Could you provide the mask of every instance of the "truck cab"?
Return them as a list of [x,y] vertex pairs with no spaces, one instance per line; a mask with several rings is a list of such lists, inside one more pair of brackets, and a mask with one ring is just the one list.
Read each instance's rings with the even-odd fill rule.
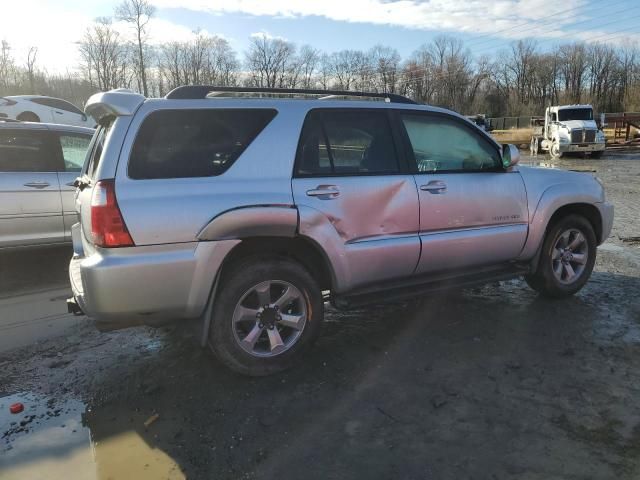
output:
[[531,141],[531,154],[537,154],[540,150],[547,151],[555,158],[560,158],[566,153],[591,153],[592,157],[596,158],[600,157],[605,149],[605,136],[603,131],[599,130],[594,118],[592,105],[565,105],[548,107],[545,112],[544,127],[535,127]]

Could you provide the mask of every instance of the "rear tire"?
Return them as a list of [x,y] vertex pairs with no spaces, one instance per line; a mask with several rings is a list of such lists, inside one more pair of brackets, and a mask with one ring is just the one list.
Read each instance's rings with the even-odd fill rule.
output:
[[529,286],[544,296],[555,298],[560,298],[572,295],[579,291],[589,279],[595,263],[597,243],[594,230],[590,222],[585,218],[579,215],[569,215],[560,219],[550,227],[544,240],[538,266],[535,273],[524,277]]
[[208,342],[210,348],[219,360],[235,372],[251,376],[264,376],[288,369],[301,362],[302,355],[317,339],[320,333],[324,306],[321,290],[316,281],[302,265],[285,257],[253,256],[233,266],[220,280],[219,292],[215,300]]
[[604,150],[599,150],[601,151],[593,151],[591,154],[591,158],[596,159],[600,159],[603,155],[604,154]]
[[21,121],[34,122],[40,122],[40,118],[35,113],[31,112],[23,112],[17,116],[16,119]]

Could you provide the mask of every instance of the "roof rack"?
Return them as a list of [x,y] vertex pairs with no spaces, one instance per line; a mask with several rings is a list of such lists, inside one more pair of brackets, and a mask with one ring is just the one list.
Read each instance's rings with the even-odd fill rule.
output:
[[166,95],[165,99],[202,99],[214,96],[226,96],[223,94],[232,93],[263,94],[272,95],[298,95],[319,96],[319,100],[326,100],[340,98],[362,97],[369,98],[377,98],[382,99],[387,102],[410,104],[415,104],[416,102],[404,96],[391,93],[380,93],[353,91],[325,90],[319,89],[300,89],[245,87],[238,87],[198,85],[191,85],[189,86],[181,86],[174,89]]

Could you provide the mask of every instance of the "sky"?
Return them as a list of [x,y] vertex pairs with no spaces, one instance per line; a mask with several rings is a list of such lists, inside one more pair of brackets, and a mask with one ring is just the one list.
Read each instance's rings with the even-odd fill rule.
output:
[[[226,38],[241,57],[252,36],[258,34],[283,38],[299,45],[308,44],[327,52],[349,49],[367,49],[378,43],[396,48],[405,58],[419,46],[442,34],[452,35],[462,39],[473,54],[494,56],[518,39],[534,38],[542,50],[567,41],[605,42],[619,45],[625,42],[640,42],[640,0],[333,0],[149,0],[158,8],[149,31],[151,43],[189,39],[195,29]],[[38,46],[37,64],[51,73],[73,71],[78,62],[77,43],[95,17],[112,16],[114,8],[122,0],[0,0],[0,38],[10,42],[14,59],[20,64],[25,63],[29,46]],[[120,25],[124,36],[132,33],[125,25]]]

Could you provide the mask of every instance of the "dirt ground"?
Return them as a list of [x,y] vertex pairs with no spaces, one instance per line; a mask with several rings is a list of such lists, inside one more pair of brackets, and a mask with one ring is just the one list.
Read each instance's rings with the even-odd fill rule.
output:
[[[53,478],[336,479],[640,479],[640,158],[640,154],[612,154],[601,160],[571,158],[553,162],[555,167],[594,171],[606,184],[608,198],[616,205],[616,217],[612,235],[599,250],[595,273],[585,288],[575,297],[560,301],[542,300],[519,279],[407,303],[377,306],[351,312],[328,311],[322,338],[297,369],[260,380],[241,377],[227,371],[199,346],[191,328],[140,328],[99,334],[87,320],[27,347],[5,349],[0,355],[0,479]],[[67,249],[42,254],[24,253],[1,257],[0,297],[13,298],[26,290],[47,292],[65,283]],[[18,415],[8,414],[8,405],[21,400],[26,410]],[[522,163],[552,163],[543,156]]]

